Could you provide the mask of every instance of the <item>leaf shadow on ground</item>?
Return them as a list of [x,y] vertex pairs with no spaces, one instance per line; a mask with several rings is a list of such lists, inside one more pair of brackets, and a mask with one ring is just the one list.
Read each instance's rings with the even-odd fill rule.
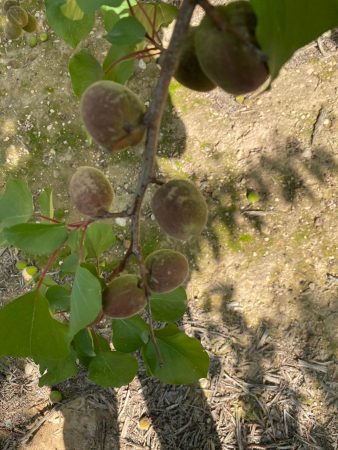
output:
[[[218,391],[223,393],[223,403],[212,401],[210,406],[218,424],[218,432],[222,439],[222,449],[304,449],[312,449],[333,450],[336,441],[334,420],[337,402],[334,352],[329,349],[337,348],[338,340],[333,330],[328,329],[325,320],[337,306],[337,295],[331,292],[326,310],[317,310],[315,296],[307,291],[294,298],[298,308],[298,318],[283,331],[283,337],[277,337],[275,327],[269,320],[263,320],[255,327],[249,327],[240,311],[239,305],[236,301],[236,290],[233,284],[224,283],[210,289],[202,294],[204,311],[209,311],[216,295],[218,303],[219,320],[210,321],[202,342],[207,349],[214,352],[221,368],[216,381]],[[321,334],[330,356],[320,360],[313,338]],[[313,321],[308,320],[312,313],[318,318],[316,334],[314,334]],[[194,324],[189,326],[194,330]]]
[[[256,237],[265,235],[265,230],[275,215],[281,212],[272,201],[274,196],[280,197],[280,204],[283,213],[291,213],[300,198],[314,202],[318,200],[311,184],[326,183],[327,177],[337,173],[338,167],[332,155],[328,149],[319,146],[311,148],[311,154],[306,156],[306,150],[297,139],[288,137],[283,145],[276,145],[270,155],[260,155],[252,164],[247,171],[229,175],[226,180],[220,183],[216,178],[205,187],[201,186],[209,207],[209,217],[207,226],[201,237],[194,241],[194,250],[189,244],[185,247],[193,261],[202,251],[201,241],[207,241],[212,250],[213,258],[217,261],[225,250],[241,250],[246,243],[253,241]],[[258,194],[259,200],[253,204],[248,201],[247,194],[250,190]]]

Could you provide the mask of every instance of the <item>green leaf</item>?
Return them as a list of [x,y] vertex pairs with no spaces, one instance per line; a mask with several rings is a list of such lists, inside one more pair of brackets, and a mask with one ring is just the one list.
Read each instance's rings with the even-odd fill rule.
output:
[[116,238],[113,234],[111,225],[102,223],[95,223],[90,225],[87,229],[85,242],[85,246],[88,252],[87,256],[90,258],[97,258],[103,253],[110,248],[116,242]]
[[97,9],[101,7],[104,7],[105,5],[113,7],[117,7],[121,5],[123,1],[124,0],[77,0],[77,2],[81,9],[86,13],[92,13]]
[[156,13],[155,30],[158,31],[161,26],[168,26],[176,17],[178,13],[178,10],[175,6],[163,3],[155,4],[157,3],[142,3],[142,8],[138,5],[134,6],[133,9],[135,16],[144,27],[146,31],[149,35],[152,35],[152,26],[149,22],[143,11],[144,9],[153,24],[154,17],[155,11],[156,8]]
[[10,303],[0,310],[0,356],[5,355],[19,357],[31,357],[34,359],[57,359],[66,357],[69,352],[67,340],[67,326],[53,319],[50,313],[47,300],[38,292],[32,291],[14,300]]
[[35,361],[39,364],[40,372],[42,375],[39,380],[39,387],[47,386],[58,384],[71,377],[77,374],[78,370],[78,367],[76,363],[76,355],[74,351],[71,351],[69,355],[66,358],[54,360],[45,360]]
[[104,337],[97,333],[92,329],[90,330],[93,341],[95,354],[96,353],[97,354],[104,352],[108,352],[111,351],[109,343]]
[[60,273],[63,275],[69,273],[75,273],[80,263],[80,255],[78,251],[75,251],[69,255],[65,258],[64,259],[60,267]]
[[[128,2],[127,0],[123,0],[123,1],[119,7],[114,8],[114,10],[119,16],[121,18],[130,16],[130,12]],[[137,0],[129,0],[129,3],[132,7],[136,5],[137,4]]]
[[104,74],[103,70],[99,62],[86,50],[82,49],[81,51],[73,55],[69,62],[69,69],[73,90],[76,96],[80,97],[86,89],[88,87],[95,82],[101,80]]
[[150,300],[151,306],[152,315],[155,320],[168,322],[169,321],[176,321],[181,319],[186,310],[187,306],[187,297],[185,289],[182,286],[169,293],[153,293]]
[[4,230],[4,235],[8,243],[26,252],[37,255],[49,255],[62,245],[62,243],[66,241],[68,234],[66,226],[62,224],[31,224],[18,224]]
[[39,202],[41,214],[45,216],[50,218],[54,218],[53,194],[53,192],[52,188],[46,188],[40,193],[39,198]]
[[159,364],[153,344],[150,339],[146,346],[142,350],[142,356],[146,364],[149,373],[157,378],[164,383],[173,384],[188,384],[207,376],[209,364],[209,357],[198,340],[187,336],[184,332],[180,331],[173,323],[164,328],[155,331],[156,338],[159,349],[164,362],[162,366]]
[[100,9],[104,22],[104,26],[106,31],[109,32],[115,24],[117,22],[120,20],[120,17],[115,10],[116,9],[105,5],[103,5]]
[[21,180],[10,179],[6,185],[5,191],[0,199],[0,227],[7,227],[28,221],[31,217],[33,213],[33,204],[31,192],[30,192],[26,183]]
[[136,375],[138,368],[137,360],[131,354],[116,352],[104,352],[98,354],[91,362],[89,365],[88,372],[89,378],[97,384],[104,387],[119,387],[130,383]]
[[311,1],[307,0],[250,0],[258,19],[258,25],[256,31],[256,36],[261,47],[264,53],[268,55],[268,63],[272,80],[277,77],[280,69],[287,60],[290,59],[294,52],[298,49],[313,41],[326,31],[338,26],[338,0],[332,0]]
[[79,331],[95,320],[102,308],[102,301],[101,286],[99,280],[89,271],[81,266],[80,265],[76,271],[71,295],[70,324],[70,337],[72,338]]
[[50,26],[55,32],[59,36],[67,42],[70,46],[75,47],[89,34],[94,24],[94,13],[90,14],[85,14],[81,20],[74,21],[69,19],[62,13],[61,8],[65,3],[65,0],[45,0],[47,19]]
[[48,301],[50,309],[54,313],[61,311],[70,311],[70,301],[71,291],[64,286],[55,285],[48,288],[46,292],[46,297]]
[[130,16],[121,19],[116,23],[106,37],[109,42],[116,45],[129,45],[136,44],[144,40],[145,35],[146,31],[142,24],[134,17]]
[[75,21],[82,20],[84,16],[82,9],[78,6],[77,1],[78,0],[66,0],[66,1],[61,7],[62,14],[67,18],[73,21]]
[[91,334],[89,330],[86,328],[79,331],[73,338],[72,345],[81,363],[87,368],[92,358],[96,355],[94,351],[93,339]]
[[115,62],[128,54],[132,53],[135,49],[134,45],[130,46],[126,46],[112,45],[108,52],[106,57],[103,63],[103,68],[105,72],[104,79],[114,81],[121,84],[125,84],[132,75],[134,71],[134,60],[132,56],[129,60],[124,60],[116,64]]
[[137,350],[147,343],[149,339],[149,326],[138,314],[132,317],[127,319],[112,320],[112,341],[115,349],[122,352],[133,352]]

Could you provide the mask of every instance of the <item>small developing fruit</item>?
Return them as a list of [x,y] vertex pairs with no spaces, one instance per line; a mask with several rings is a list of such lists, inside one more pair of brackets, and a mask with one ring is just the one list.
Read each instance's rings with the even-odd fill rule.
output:
[[153,291],[158,293],[169,292],[175,289],[186,281],[189,271],[189,267],[188,262],[185,256],[179,252],[168,249],[162,249],[154,252],[147,256],[145,263],[148,273],[147,279],[149,288]]
[[206,224],[207,220],[208,212],[206,203],[200,191],[191,182],[184,180],[171,180],[158,189],[152,199],[151,206],[156,219],[163,231],[174,238],[182,240],[186,240],[201,233]]
[[23,27],[23,30],[29,33],[32,33],[36,31],[37,27],[37,22],[36,18],[32,15],[28,13],[28,20],[27,25]]
[[210,80],[227,92],[236,95],[245,94],[258,88],[268,77],[269,73],[265,58],[259,47],[255,37],[256,16],[249,2],[245,1],[236,1],[228,4],[215,7],[215,11],[218,15],[220,24],[224,23],[224,27],[220,29],[209,15],[205,15],[195,33],[195,45],[197,57],[202,69]]
[[18,6],[12,6],[8,9],[7,13],[7,17],[9,21],[18,26],[22,28],[25,27],[28,23],[28,14],[22,7]]
[[83,166],[78,168],[71,178],[69,190],[72,201],[76,208],[83,214],[94,217],[99,217],[104,215],[109,211],[114,197],[114,193],[111,184],[100,170],[92,167]]
[[46,33],[41,33],[39,36],[40,42],[46,42],[48,39],[48,34]]
[[63,397],[61,392],[57,390],[52,390],[50,393],[50,401],[53,403],[57,403],[62,401]]
[[147,300],[143,289],[139,287],[139,281],[137,275],[122,275],[112,281],[103,292],[103,312],[110,317],[117,319],[121,319],[130,317],[142,311],[146,305]]
[[5,34],[7,38],[12,40],[16,39],[20,37],[22,33],[22,28],[13,23],[9,21],[7,21],[5,28]]
[[19,4],[17,0],[6,0],[3,5],[3,10],[5,14],[6,14],[10,7],[11,8],[13,6],[18,6]]
[[196,55],[194,39],[195,39],[195,33],[196,27],[191,27],[189,30],[188,35],[184,43],[178,66],[174,76],[181,84],[193,90],[204,92],[210,91],[217,86],[211,81],[209,79],[202,70]]
[[81,115],[84,123],[89,133],[98,144],[111,151],[116,151],[139,143],[143,137],[145,131],[145,127],[143,123],[143,118],[145,110],[144,106],[136,94],[126,87],[113,81],[103,80],[95,83],[88,87],[84,93],[81,100]]

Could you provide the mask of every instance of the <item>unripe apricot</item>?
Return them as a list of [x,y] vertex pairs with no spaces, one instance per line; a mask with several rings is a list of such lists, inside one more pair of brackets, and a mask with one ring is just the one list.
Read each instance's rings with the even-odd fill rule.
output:
[[25,27],[28,23],[28,14],[22,7],[18,6],[12,6],[8,9],[7,13],[7,17],[9,21],[18,26],[22,28]]
[[109,150],[116,151],[139,143],[143,137],[145,131],[145,127],[143,123],[143,118],[145,110],[144,106],[136,94],[126,87],[118,83],[106,80],[102,80],[93,84],[87,88],[82,97],[81,104],[81,115],[87,130],[97,143]]
[[151,207],[157,221],[164,232],[177,239],[186,240],[201,233],[206,224],[208,212],[206,203],[200,191],[191,182],[184,180],[172,180],[159,188],[156,192],[151,201]]
[[9,21],[7,21],[5,28],[5,34],[8,39],[16,39],[20,37],[22,33],[22,28],[13,23]]
[[153,291],[158,293],[169,292],[183,284],[187,277],[189,272],[189,267],[187,259],[182,253],[168,249],[162,249],[154,252],[147,256],[145,263],[148,273],[147,279],[149,288]]
[[139,281],[137,275],[122,275],[112,281],[103,292],[103,312],[107,315],[113,318],[120,319],[130,317],[142,311],[146,305],[147,302],[144,290],[139,287]]
[[244,94],[258,88],[267,78],[269,74],[267,65],[263,54],[259,49],[255,36],[256,16],[249,2],[245,1],[239,1],[215,7],[215,12],[218,16],[218,24],[207,14],[195,31],[195,44],[196,54],[202,69],[208,78],[218,86],[230,93],[235,95]]
[[75,207],[83,214],[90,216],[97,217],[102,216],[109,211],[114,197],[114,193],[110,183],[101,171],[95,168],[83,166],[78,168],[71,178],[69,190],[72,201]]
[[22,27],[23,29],[24,30],[29,33],[33,33],[37,28],[37,22],[36,18],[32,15],[28,13],[28,21],[26,26]]
[[174,76],[181,84],[193,90],[204,92],[214,89],[216,86],[205,74],[202,70],[196,55],[194,39],[195,39],[195,33],[196,27],[190,27],[187,37],[184,43],[178,66]]

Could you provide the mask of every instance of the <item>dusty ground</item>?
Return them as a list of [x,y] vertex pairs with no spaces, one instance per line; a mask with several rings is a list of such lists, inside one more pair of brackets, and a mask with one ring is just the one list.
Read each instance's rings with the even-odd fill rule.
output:
[[[171,99],[164,118],[158,162],[163,175],[193,178],[202,190],[208,202],[210,213],[208,227],[200,238],[181,247],[161,234],[153,221],[147,203],[144,209],[144,241],[147,251],[158,243],[183,249],[189,255],[192,269],[188,285],[189,311],[182,323],[187,332],[200,338],[210,355],[212,362],[208,378],[193,386],[174,387],[162,385],[140,374],[129,386],[114,390],[96,388],[83,374],[59,386],[66,400],[54,407],[48,402],[49,388],[38,389],[38,369],[29,361],[0,360],[0,449],[40,450],[191,449],[338,449],[337,397],[338,293],[337,207],[338,121],[337,99],[338,87],[338,54],[330,39],[301,51],[282,71],[271,90],[259,95],[236,99],[218,90],[205,94],[194,93],[173,82],[170,89]],[[78,116],[78,101],[72,94],[66,63],[72,51],[50,32],[50,40],[31,49],[24,39],[14,43],[6,42],[0,33],[0,186],[4,185],[9,176],[24,176],[36,195],[42,186],[53,186],[59,215],[73,216],[67,191],[69,177],[77,166],[88,164],[103,168],[114,184],[118,197],[117,211],[132,200],[143,147],[111,157],[88,142]],[[3,247],[0,251],[0,306],[28,288],[14,263],[23,256]],[[150,99],[158,68],[150,63],[145,71],[139,69],[130,84],[146,101]],[[129,228],[117,226],[118,242],[116,254],[122,251]],[[101,40],[95,44],[90,40],[83,45],[102,57]],[[259,193],[260,201],[249,206],[246,193],[252,189]],[[44,30],[43,14],[38,2],[26,2],[39,16]]]

